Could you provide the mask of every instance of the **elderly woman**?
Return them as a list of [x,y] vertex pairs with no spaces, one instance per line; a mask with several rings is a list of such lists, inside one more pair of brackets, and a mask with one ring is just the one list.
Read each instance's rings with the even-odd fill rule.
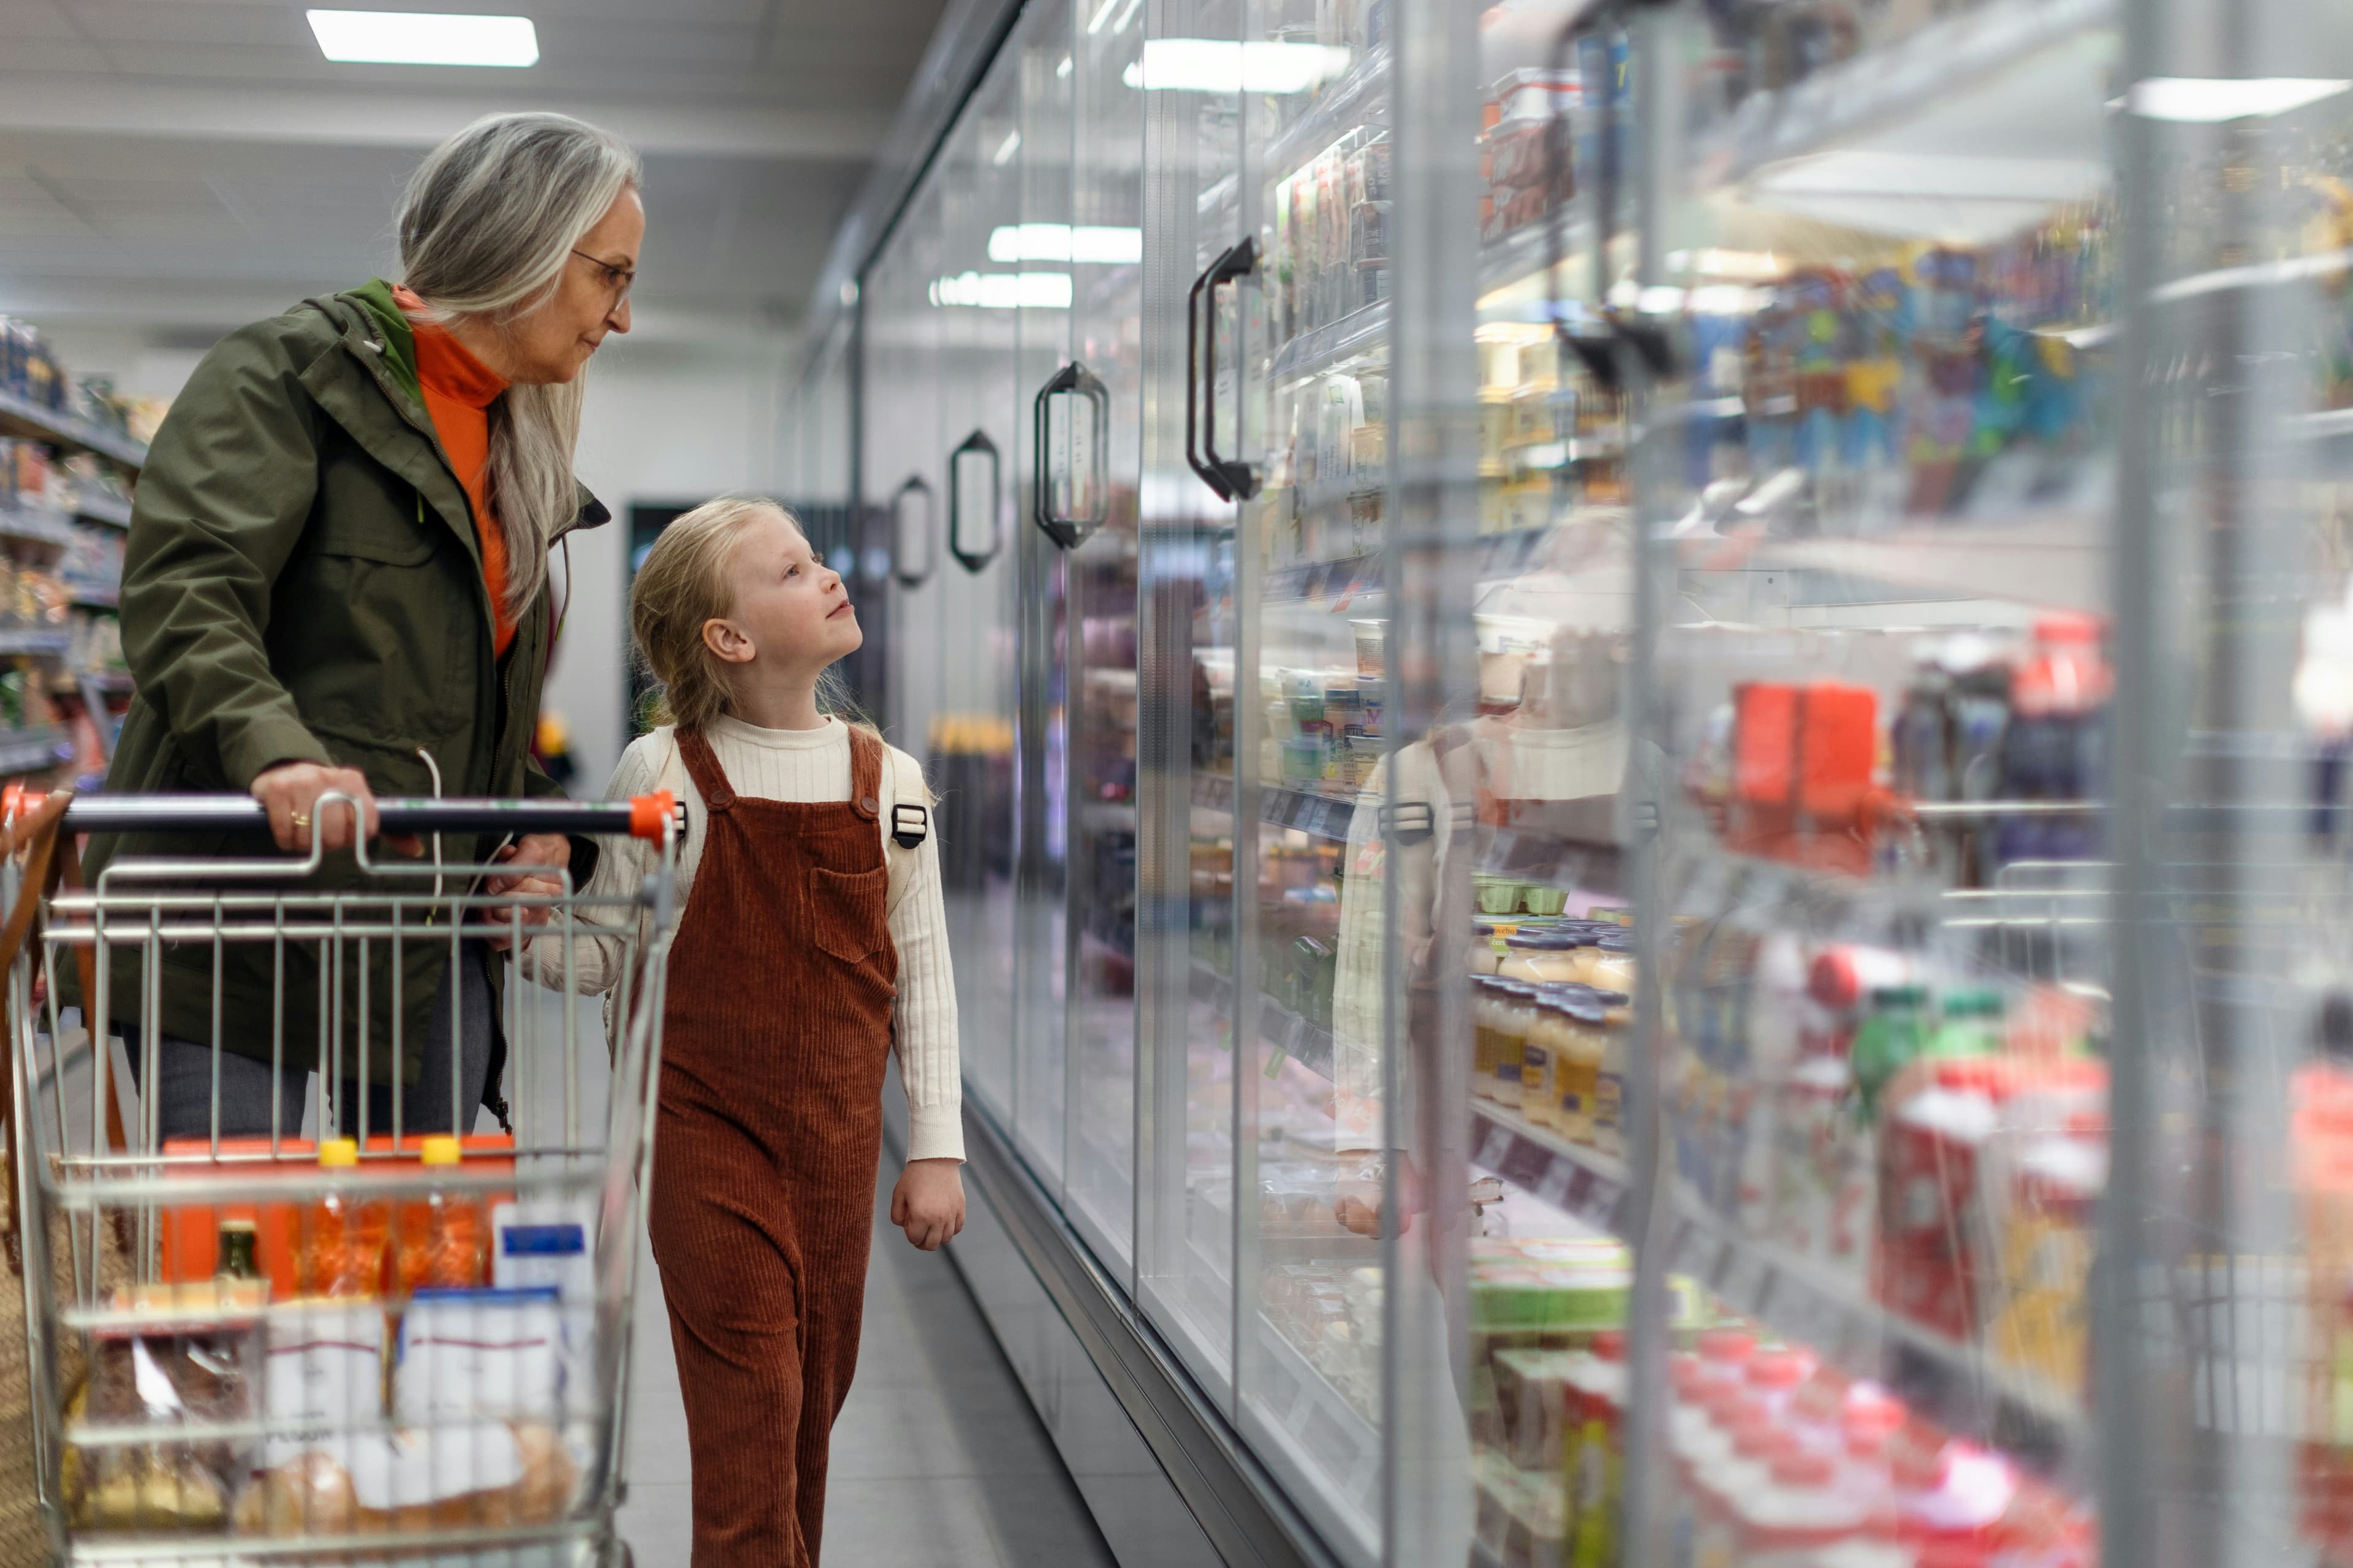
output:
[[[529,112],[479,121],[429,154],[409,182],[396,221],[404,277],[314,299],[226,337],[201,363],[156,436],[137,493],[121,595],[124,648],[138,688],[106,782],[113,792],[248,791],[265,805],[278,849],[329,852],[318,886],[357,886],[353,836],[375,834],[374,795],[526,796],[558,793],[528,752],[557,623],[548,590],[550,552],[570,531],[607,521],[572,473],[585,366],[607,333],[629,330],[628,297],[644,228],[638,160],[615,137],[567,117]],[[372,1094],[340,1089],[342,1130],[390,1129],[390,1079],[406,1083],[406,1127],[471,1126],[474,1098],[500,1110],[494,969],[473,941],[455,965],[445,940],[405,942],[399,989],[403,1060],[388,1065],[394,991],[387,942],[370,954]],[[289,949],[281,984],[270,943],[226,943],[219,984],[218,1129],[224,1135],[296,1131],[331,996],[316,951]],[[206,1133],[214,1125],[215,957],[211,945],[179,944],[161,959],[160,1039],[131,1055],[142,1079],[153,1065],[163,1135]],[[585,883],[596,851],[585,841],[538,837],[446,846],[452,858],[564,865]],[[250,836],[99,840],[90,869],[144,852],[214,856],[268,851]],[[118,948],[110,988],[113,1023],[141,1045],[138,950]],[[339,1025],[347,1072],[361,1023],[347,969]],[[330,793],[360,801],[359,812],[320,800]],[[526,885],[521,875],[492,879],[492,892]],[[451,1106],[452,1054],[463,1099]]]

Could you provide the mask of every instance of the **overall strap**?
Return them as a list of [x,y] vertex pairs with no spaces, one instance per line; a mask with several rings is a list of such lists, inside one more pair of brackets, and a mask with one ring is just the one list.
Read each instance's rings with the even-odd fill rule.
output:
[[722,813],[729,810],[737,799],[714,752],[699,729],[682,728],[674,731],[674,737],[688,772],[710,813]]
[[849,803],[861,818],[871,821],[878,819],[882,743],[871,731],[860,725],[847,725],[851,754],[851,772]]

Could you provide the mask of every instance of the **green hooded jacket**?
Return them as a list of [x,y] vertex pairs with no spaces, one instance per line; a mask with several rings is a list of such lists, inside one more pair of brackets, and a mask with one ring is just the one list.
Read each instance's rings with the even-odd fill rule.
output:
[[[245,792],[266,768],[291,760],[356,767],[383,795],[440,795],[507,797],[560,795],[529,753],[555,630],[546,591],[526,608],[506,657],[498,657],[471,505],[421,400],[412,331],[383,279],[232,332],[205,356],[156,434],[136,490],[120,601],[123,647],[137,689],[105,781],[108,793]],[[226,1049],[269,1060],[279,980],[270,942],[222,943],[219,1037]],[[162,1030],[203,1044],[214,1039],[212,943],[167,944],[160,967]],[[322,1039],[319,952],[289,943],[283,984],[285,1061],[315,1067]],[[401,992],[406,1081],[415,1082],[426,1019],[449,957],[446,920],[436,941],[403,942]],[[111,862],[137,856],[274,856],[266,835],[96,837],[86,869],[92,883]],[[385,1082],[393,992],[388,942],[369,952],[369,1079]],[[108,988],[115,1021],[140,1020],[140,948],[114,944]],[[358,1045],[354,952],[343,963],[344,1050]],[[367,884],[346,852],[308,886],[346,888]],[[573,527],[596,527],[609,515],[584,489]],[[496,843],[444,842],[448,860],[486,858]],[[586,885],[596,849],[575,840],[575,885]],[[430,887],[401,877],[402,891]]]

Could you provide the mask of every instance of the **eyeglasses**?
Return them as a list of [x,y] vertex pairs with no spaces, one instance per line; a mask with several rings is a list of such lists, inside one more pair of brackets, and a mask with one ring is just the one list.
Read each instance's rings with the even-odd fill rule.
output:
[[617,310],[626,300],[636,280],[636,269],[617,267],[594,256],[574,249],[571,254],[592,263],[601,272],[606,286],[614,294],[609,309]]

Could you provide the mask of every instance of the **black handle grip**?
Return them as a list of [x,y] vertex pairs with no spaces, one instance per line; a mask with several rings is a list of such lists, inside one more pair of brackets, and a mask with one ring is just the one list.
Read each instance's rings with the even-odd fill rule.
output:
[[[1189,290],[1187,303],[1187,374],[1185,413],[1185,454],[1188,466],[1222,501],[1233,501],[1235,494],[1222,474],[1200,458],[1198,430],[1198,409],[1202,384],[1198,342],[1203,296],[1211,276],[1226,258],[1223,252],[1198,274]],[[1215,322],[1210,323],[1212,367],[1214,363]]]
[[[949,506],[948,547],[951,554],[971,574],[979,574],[1000,549],[998,500],[1001,490],[1001,461],[997,447],[984,431],[976,428],[950,454],[948,458]],[[987,494],[981,510],[987,521],[987,548],[969,552],[963,546],[965,512],[962,463],[965,458],[985,456],[988,465]]]
[[1559,92],[1550,85],[1566,73],[1569,56],[1583,38],[1623,25],[1627,11],[1650,0],[1605,0],[1604,4],[1571,18],[1556,37],[1548,59],[1548,114],[1545,149],[1546,194],[1546,266],[1556,336],[1599,386],[1614,393],[1625,384],[1624,347],[1632,347],[1654,376],[1672,374],[1674,356],[1664,331],[1609,304],[1611,255],[1615,234],[1620,143],[1617,133],[1616,84],[1609,79],[1609,62],[1605,53],[1598,68],[1587,68],[1581,93],[1599,125],[1595,169],[1594,309],[1590,319],[1573,323],[1557,281],[1565,247],[1562,232],[1576,184],[1568,120],[1562,111]]
[[[892,504],[892,572],[901,587],[911,589],[920,587],[933,574],[936,565],[936,530],[931,486],[920,475],[911,475],[894,494]],[[911,496],[919,495],[923,504],[921,570],[911,567],[906,559],[902,509]]]
[[[1108,514],[1106,471],[1109,430],[1109,397],[1103,384],[1075,360],[1062,366],[1039,390],[1033,401],[1033,517],[1043,531],[1065,551],[1079,546],[1106,518]],[[1050,465],[1049,402],[1057,395],[1077,395],[1090,404],[1091,455],[1097,482],[1093,487],[1094,504],[1087,511],[1065,518],[1056,510]]]
[[[1254,468],[1247,461],[1221,458],[1216,448],[1216,331],[1213,318],[1208,324],[1204,374],[1204,411],[1202,447],[1205,465],[1224,481],[1220,493],[1227,499],[1249,500],[1257,494],[1260,483]],[[1255,239],[1246,237],[1219,258],[1205,275],[1207,310],[1214,319],[1218,288],[1255,273],[1256,264]]]
[[[638,801],[438,799],[427,797],[377,797],[380,829],[385,834],[553,833],[584,836],[645,835],[649,809],[681,810],[664,796]],[[77,795],[66,808],[63,826],[73,833],[269,831],[269,818],[261,803],[247,795]]]

